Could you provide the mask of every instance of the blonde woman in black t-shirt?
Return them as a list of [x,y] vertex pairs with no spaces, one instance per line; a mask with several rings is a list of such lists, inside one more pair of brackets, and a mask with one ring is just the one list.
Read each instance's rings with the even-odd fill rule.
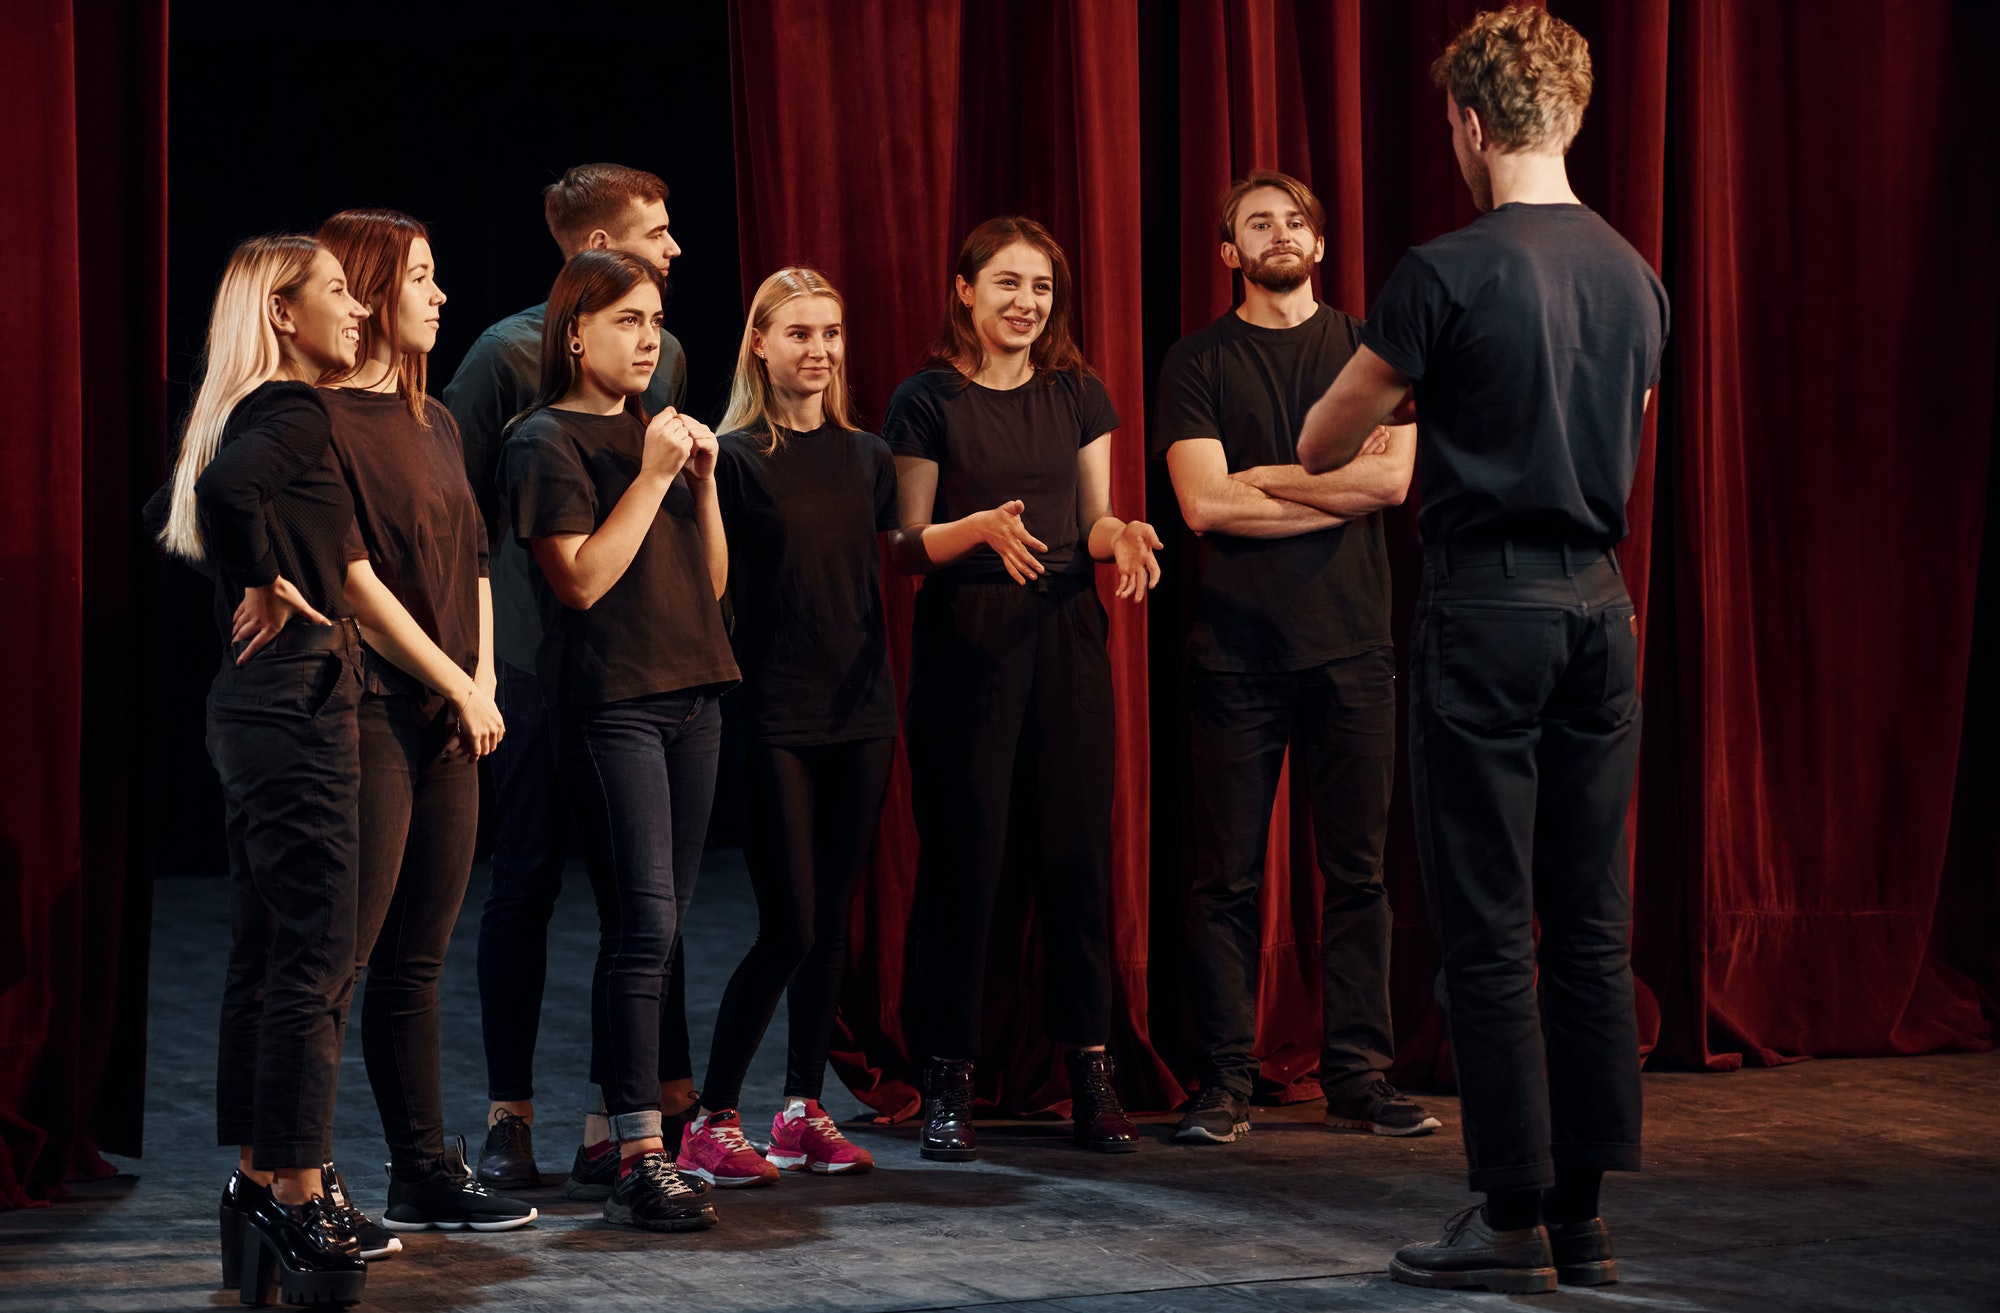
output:
[[[735,649],[745,680],[737,701],[748,739],[745,857],[760,911],[758,937],[731,977],[717,1016],[700,1117],[687,1131],[678,1163],[719,1185],[755,1185],[775,1181],[779,1167],[821,1174],[866,1172],[873,1158],[842,1135],[819,1103],[846,955],[848,913],[873,840],[887,788],[897,725],[881,595],[878,533],[897,527],[892,455],[879,437],[858,428],[846,388],[844,302],[817,270],[787,267],[766,278],[752,302],[721,438],[716,479],[731,550]],[[769,1153],[760,1154],[745,1140],[737,1107],[745,1074],[782,996],[788,996],[790,1025],[784,1105],[773,1118]]]
[[713,479],[717,441],[705,426],[668,408],[648,419],[638,405],[659,359],[664,281],[656,267],[623,252],[587,250],[573,257],[557,277],[546,308],[538,406],[515,425],[502,452],[502,490],[516,537],[531,550],[545,636],[535,664],[558,712],[562,779],[600,912],[600,949],[592,985],[592,1077],[601,1090],[609,1137],[584,1152],[618,1156],[618,1171],[603,1202],[606,1221],[660,1231],[703,1229],[715,1223],[704,1182],[681,1175],[663,1141],[658,1059],[660,1009],[669,962],[691,899],[713,796],[720,739],[719,694],[738,680],[717,602],[727,583],[728,557]]
[[1120,1108],[1106,1046],[1112,1022],[1110,836],[1114,731],[1106,617],[1095,590],[1093,560],[1117,565],[1117,597],[1138,602],[1159,579],[1153,526],[1110,513],[1110,437],[1119,417],[1070,336],[1070,274],[1061,247],[1032,219],[999,217],[975,228],[961,250],[942,328],[925,368],[896,390],[883,428],[897,465],[900,528],[891,545],[900,568],[929,576],[916,601],[908,727],[915,816],[921,840],[916,924],[918,993],[929,1004],[920,1043],[929,1055],[924,1157],[965,1161],[977,1156],[971,1112],[989,927],[1012,834],[1017,862],[1033,882],[1049,966],[1048,1030],[1066,1056],[1077,1141],[1103,1153],[1137,1149],[1137,1132]]

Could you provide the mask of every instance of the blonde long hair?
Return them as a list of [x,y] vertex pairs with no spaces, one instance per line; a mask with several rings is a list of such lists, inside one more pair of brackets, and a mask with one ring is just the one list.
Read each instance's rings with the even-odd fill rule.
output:
[[[768,331],[780,307],[802,297],[830,298],[845,313],[844,299],[822,272],[808,267],[794,266],[780,269],[765,279],[753,298],[741,342],[727,410],[718,430],[725,433],[763,426],[766,455],[779,449],[787,433],[774,417],[775,397],[766,362],[753,351],[753,334]],[[833,371],[831,381],[822,398],[825,418],[844,430],[858,429],[847,385],[843,351],[841,366]]]
[[169,552],[195,562],[205,556],[195,501],[195,483],[219,450],[222,433],[230,413],[250,392],[276,375],[282,359],[278,337],[267,312],[271,296],[297,297],[321,245],[304,235],[274,234],[246,239],[235,248],[219,280],[200,366],[200,383],[184,427],[181,445],[172,476],[168,519],[159,539]]

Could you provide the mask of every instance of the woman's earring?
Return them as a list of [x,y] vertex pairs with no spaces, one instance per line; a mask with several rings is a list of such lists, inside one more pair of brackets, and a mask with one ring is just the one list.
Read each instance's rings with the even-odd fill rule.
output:
[[570,343],[570,349],[572,353],[580,355],[583,349],[579,340],[573,340]]

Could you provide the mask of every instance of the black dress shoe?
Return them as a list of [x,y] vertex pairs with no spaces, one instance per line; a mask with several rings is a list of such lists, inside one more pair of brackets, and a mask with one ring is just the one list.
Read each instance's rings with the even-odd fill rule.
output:
[[270,1302],[273,1289],[283,1304],[350,1305],[362,1299],[367,1270],[365,1262],[347,1248],[347,1238],[329,1216],[323,1201],[316,1198],[298,1206],[286,1206],[267,1193],[242,1215],[244,1223],[237,1285],[241,1304],[260,1307]]
[[1125,1114],[1114,1087],[1115,1065],[1107,1051],[1071,1048],[1064,1054],[1071,1090],[1074,1139],[1094,1151],[1108,1153],[1135,1152],[1139,1147],[1139,1135],[1136,1127]]
[[499,1190],[538,1188],[541,1183],[539,1170],[535,1160],[529,1123],[516,1115],[503,1109],[488,1130],[476,1171],[477,1180],[483,1185]]
[[1487,1225],[1477,1204],[1450,1219],[1440,1240],[1406,1246],[1398,1251],[1390,1263],[1391,1276],[1398,1282],[1422,1287],[1451,1289],[1482,1288],[1500,1293],[1525,1294],[1552,1292],[1558,1283],[1547,1231],[1543,1226],[1496,1232]]
[[972,1118],[973,1090],[973,1063],[969,1060],[932,1059],[926,1072],[925,1081],[927,1099],[926,1118],[920,1138],[920,1153],[924,1159],[940,1161],[971,1161],[977,1158],[976,1135]]
[[1601,1217],[1565,1223],[1550,1223],[1547,1227],[1551,1248],[1559,1282],[1568,1285],[1586,1286],[1616,1283],[1619,1279],[1619,1270],[1608,1229]]

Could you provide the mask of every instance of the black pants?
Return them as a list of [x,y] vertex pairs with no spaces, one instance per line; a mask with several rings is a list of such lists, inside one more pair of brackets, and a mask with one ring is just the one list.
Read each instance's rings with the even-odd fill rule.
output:
[[916,601],[908,725],[914,815],[920,839],[917,891],[916,980],[927,1021],[922,1034],[932,1056],[970,1058],[979,1053],[988,936],[996,894],[1010,869],[1031,881],[1048,968],[1047,1031],[1059,1043],[1086,1047],[1107,1043],[1111,1026],[1110,847],[1114,728],[1106,617],[1089,575],[1039,579],[1035,584],[926,582]]
[[207,747],[222,784],[231,885],[232,941],[222,1002],[217,1087],[217,1143],[254,1146],[254,1166],[261,1170],[315,1168],[329,1158],[342,1026],[354,979],[356,899],[360,864],[357,819],[359,784],[359,636],[350,620],[329,628],[296,621],[242,667],[226,654],[208,695]]
[[1331,1099],[1387,1071],[1393,1054],[1388,978],[1392,918],[1381,870],[1393,776],[1395,727],[1394,650],[1385,647],[1301,671],[1276,673],[1193,672],[1190,689],[1191,817],[1195,865],[1186,927],[1193,954],[1193,1008],[1204,1083],[1218,1082],[1247,1098],[1260,1066],[1255,1051],[1261,932],[1259,899],[1272,809],[1287,746],[1297,743],[1292,767],[1308,780],[1317,867],[1323,891],[1321,946],[1323,1029],[1320,1082]]
[[434,1170],[444,1154],[438,982],[470,873],[476,836],[479,798],[476,764],[450,749],[456,722],[445,700],[434,693],[363,694],[359,710],[362,782],[360,800],[361,879],[357,939],[357,975],[366,966],[362,1000],[363,1054],[394,1170],[418,1178]]
[[1641,1113],[1638,1046],[1629,955],[1631,916],[1624,823],[1636,771],[1640,727],[1634,611],[1613,556],[1602,550],[1514,543],[1429,549],[1413,627],[1410,750],[1417,834],[1430,913],[1443,953],[1443,978],[1472,1190],[1521,1191],[1553,1184],[1555,1164],[1602,1171],[1639,1168]]
[[[533,1065],[547,972],[547,932],[563,882],[568,834],[568,807],[557,780],[557,719],[535,675],[499,660],[496,699],[508,733],[489,759],[496,804],[488,895],[481,916],[477,962],[483,1040],[488,1069],[488,1098],[498,1102],[534,1099]],[[684,955],[675,951],[659,1022],[659,1078],[663,1083],[693,1075],[685,1005]]]
[[893,761],[894,739],[871,739],[811,746],[750,745],[746,773],[747,824],[744,853],[759,912],[758,937],[728,982],[718,1012],[703,1094],[704,1105],[717,1109],[738,1107],[744,1076],[783,995],[789,999],[786,1096],[819,1099],[847,956],[849,917],[855,893],[871,852]]
[[567,712],[562,725],[562,775],[599,913],[600,945],[592,982],[592,1079],[601,1088],[614,1139],[625,1142],[661,1135],[658,1048],[666,980],[696,883],[715,787],[722,717],[713,690],[695,689],[643,696]]

